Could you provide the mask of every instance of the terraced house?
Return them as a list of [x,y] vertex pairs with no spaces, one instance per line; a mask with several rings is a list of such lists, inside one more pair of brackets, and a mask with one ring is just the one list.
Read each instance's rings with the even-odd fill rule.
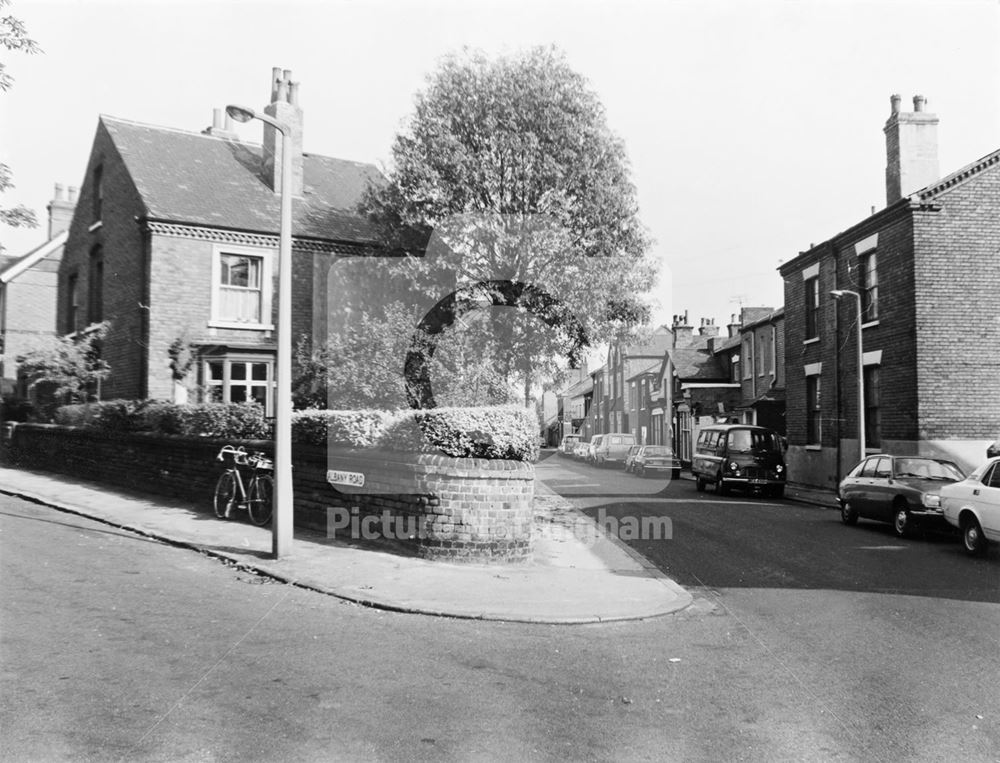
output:
[[937,117],[925,110],[926,98],[914,96],[912,113],[900,110],[900,96],[891,97],[891,112],[884,128],[887,149],[886,207],[781,266],[785,297],[785,358],[789,477],[797,482],[831,489],[860,456],[860,411],[863,405],[866,451],[947,456],[967,468],[983,461],[989,443],[1000,429],[1000,326],[1000,149],[941,177],[937,157]]
[[[201,134],[101,115],[60,268],[57,325],[60,333],[70,333],[107,319],[112,326],[101,351],[114,372],[101,391],[104,398],[183,398],[190,392],[203,399],[234,401],[258,400],[271,415],[273,404],[281,135],[266,125],[261,143],[241,142],[219,109],[211,126]],[[325,335],[326,280],[333,257],[344,254],[363,254],[375,238],[367,223],[353,211],[368,184],[382,178],[376,166],[302,152],[302,114],[291,72],[274,69],[266,113],[293,127],[293,337],[306,334],[321,342]],[[171,364],[171,348],[188,348],[192,364]]]

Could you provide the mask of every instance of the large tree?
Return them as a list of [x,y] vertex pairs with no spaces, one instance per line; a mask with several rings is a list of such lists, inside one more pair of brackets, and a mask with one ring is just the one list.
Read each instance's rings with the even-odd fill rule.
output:
[[559,356],[572,356],[588,344],[610,339],[642,322],[650,313],[642,298],[653,282],[654,268],[646,253],[650,243],[638,219],[636,197],[624,144],[608,127],[604,108],[586,80],[554,48],[536,48],[518,55],[491,58],[469,51],[446,57],[416,98],[415,112],[394,143],[387,183],[371,189],[364,209],[383,231],[389,248],[398,245],[400,231],[419,232],[417,256],[392,259],[382,267],[431,304],[457,291],[457,308],[448,317],[497,305],[511,306],[502,319],[461,321],[462,327],[479,335],[474,342],[508,379],[519,378],[526,394]]
[[[29,37],[22,21],[10,14],[0,15],[0,49],[31,54],[41,51],[36,42]],[[0,206],[0,222],[11,227],[36,227],[37,221],[34,212],[22,205],[6,208]],[[11,169],[5,164],[0,163],[0,194],[13,187]],[[7,91],[13,83],[13,79],[8,73],[4,62],[0,60],[0,91]],[[0,12],[9,5],[9,0],[0,0]],[[4,248],[0,243],[0,254]]]

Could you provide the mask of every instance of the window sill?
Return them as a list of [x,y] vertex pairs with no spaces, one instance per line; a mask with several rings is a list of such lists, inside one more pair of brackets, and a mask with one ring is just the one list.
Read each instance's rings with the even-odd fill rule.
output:
[[823,450],[821,445],[817,445],[813,444],[815,445],[805,445],[804,448],[807,451],[819,451]]
[[266,331],[274,331],[275,327],[274,324],[256,324],[236,322],[218,321],[209,321],[207,325],[211,328],[236,329],[243,330]]
[[879,326],[880,321],[877,318],[876,320],[865,323],[863,323],[861,327],[863,331],[864,330],[870,328]]
[[818,336],[816,337],[810,338],[803,341],[803,345],[805,345],[814,344],[819,342],[819,338]]
[[98,220],[89,226],[88,229],[89,232],[94,232],[102,227],[102,220]]

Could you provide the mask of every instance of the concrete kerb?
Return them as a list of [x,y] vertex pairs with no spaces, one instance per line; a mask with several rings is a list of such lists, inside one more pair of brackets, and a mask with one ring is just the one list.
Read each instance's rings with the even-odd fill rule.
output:
[[[44,505],[65,513],[86,518],[103,524],[177,547],[190,549],[207,556],[231,563],[237,567],[300,588],[335,597],[355,604],[387,611],[455,618],[543,624],[593,624],[650,619],[675,613],[689,606],[693,600],[690,594],[618,539],[601,534],[643,571],[648,578],[654,579],[669,590],[672,600],[670,604],[623,615],[529,615],[497,614],[474,609],[455,607],[448,609],[435,606],[409,606],[370,596],[360,596],[305,577],[294,576],[258,559],[224,551],[199,543],[173,537],[162,531],[153,531],[138,524],[108,518],[92,511],[25,490],[0,487],[1,493]],[[593,521],[559,496],[544,488],[543,493],[558,500],[563,510],[570,512],[580,521]],[[457,574],[468,572],[468,566],[434,562],[437,568],[454,567]],[[490,568],[494,571],[504,568]]]

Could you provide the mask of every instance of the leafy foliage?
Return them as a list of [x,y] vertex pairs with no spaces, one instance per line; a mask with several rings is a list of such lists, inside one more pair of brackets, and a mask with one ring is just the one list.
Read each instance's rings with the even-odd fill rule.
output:
[[[493,346],[486,359],[501,362],[497,370],[507,383],[522,380],[526,394],[539,372],[548,373],[554,357],[576,355],[589,343],[616,338],[649,317],[649,309],[642,297],[650,288],[656,270],[647,255],[649,241],[638,219],[638,207],[623,142],[609,130],[604,109],[585,79],[569,67],[563,55],[551,48],[535,48],[521,55],[492,59],[468,51],[446,58],[417,97],[414,115],[392,148],[393,168],[386,183],[370,189],[363,208],[383,232],[385,250],[418,249],[418,256],[396,258],[383,265],[418,295],[436,301],[457,290],[469,311],[502,304],[504,318],[461,324],[474,346]],[[523,298],[500,293],[504,284],[525,284],[548,297],[545,310]],[[354,287],[355,302],[345,293],[343,303],[355,316],[366,311],[372,299]],[[400,231],[423,232],[419,247],[401,239]]]
[[19,371],[24,373],[32,387],[44,382],[52,385],[56,396],[69,396],[71,400],[85,402],[99,382],[108,377],[111,371],[110,366],[100,357],[101,344],[109,328],[109,323],[104,322],[74,334],[56,337],[52,336],[38,337],[30,349],[17,357]]
[[[25,26],[21,20],[11,14],[0,16],[0,48],[9,51],[31,54],[41,52],[36,42],[29,37]],[[0,222],[11,227],[35,227],[37,223],[35,212],[22,205],[6,208],[0,207]],[[5,164],[0,163],[0,194],[14,187],[10,168]],[[0,61],[0,91],[6,91],[13,85],[13,79],[7,71],[5,62]],[[9,5],[9,0],[0,0],[0,10]],[[0,252],[4,247],[0,246]]]
[[199,404],[178,404],[160,401],[134,400],[121,399],[97,402],[85,405],[69,405],[58,408],[55,414],[55,423],[67,426],[80,426],[111,433],[121,433],[146,431],[170,434],[227,439],[266,439],[271,437],[271,427],[261,407],[255,404],[215,403]]

